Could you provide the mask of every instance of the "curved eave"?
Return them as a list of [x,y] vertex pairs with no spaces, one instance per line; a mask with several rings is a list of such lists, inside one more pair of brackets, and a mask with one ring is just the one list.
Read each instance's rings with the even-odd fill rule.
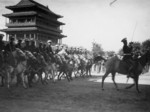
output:
[[33,4],[29,5],[20,5],[10,6],[6,6],[6,8],[12,10],[16,9],[25,8],[26,7],[27,8],[36,6],[37,7],[40,9],[41,9],[49,13],[50,14],[51,14],[57,17],[58,18],[62,18],[64,17],[60,15],[55,13],[48,8],[46,7]]
[[6,6],[6,8],[12,10],[16,9],[28,7],[26,8],[36,6],[33,4],[30,5],[18,5],[10,6]]
[[47,33],[61,38],[67,37],[67,36],[60,34],[62,33],[57,33],[49,30],[45,30],[40,28],[34,27],[26,27],[22,28],[13,28],[1,29],[0,31],[8,33],[6,32],[15,32],[28,31],[38,31]]
[[15,12],[17,13],[4,14],[2,16],[6,17],[10,17],[23,16],[28,16],[37,15],[37,13],[33,11],[31,12],[17,12],[19,13]]
[[36,5],[37,8],[38,6],[38,8],[43,10],[49,13],[50,14],[51,14],[57,17],[58,18],[62,18],[64,17],[60,15],[55,13],[52,11],[47,7],[39,5]]
[[37,29],[37,27],[27,27],[23,28],[11,28],[3,29],[0,31],[7,32],[12,32],[25,31],[36,31]]
[[59,22],[61,21],[51,19],[48,17],[47,17],[43,14],[38,14],[38,16],[47,20],[49,20],[49,19],[54,22],[59,24],[60,25],[65,25],[65,23]]
[[62,38],[66,36],[61,34],[62,33],[57,33],[52,31],[39,28],[38,27],[38,31],[47,33],[53,35],[57,36]]

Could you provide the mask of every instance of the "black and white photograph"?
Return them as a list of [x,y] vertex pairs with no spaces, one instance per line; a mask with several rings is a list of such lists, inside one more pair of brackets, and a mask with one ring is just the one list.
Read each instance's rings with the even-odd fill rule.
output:
[[0,0],[0,112],[150,112],[150,0]]

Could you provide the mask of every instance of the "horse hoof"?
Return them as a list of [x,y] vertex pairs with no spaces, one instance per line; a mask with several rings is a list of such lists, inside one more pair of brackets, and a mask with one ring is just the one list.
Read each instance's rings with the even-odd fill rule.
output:
[[29,85],[29,88],[33,87],[31,86],[33,85]]
[[102,91],[104,91],[104,88],[102,88]]
[[27,86],[24,86],[25,89],[27,89]]
[[4,87],[4,85],[0,85],[0,87]]

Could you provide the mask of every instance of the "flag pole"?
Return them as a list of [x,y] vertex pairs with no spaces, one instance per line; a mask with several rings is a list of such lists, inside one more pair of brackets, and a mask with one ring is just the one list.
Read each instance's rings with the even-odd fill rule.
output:
[[136,22],[132,35],[131,41],[133,41],[134,34],[137,26],[137,22]]

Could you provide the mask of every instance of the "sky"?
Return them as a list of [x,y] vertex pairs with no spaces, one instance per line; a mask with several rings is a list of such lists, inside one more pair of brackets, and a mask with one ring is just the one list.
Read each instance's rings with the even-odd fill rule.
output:
[[[148,39],[150,39],[150,0],[33,0],[49,7],[50,11],[51,10],[57,14],[59,14],[63,16],[64,17],[58,20],[66,24],[62,27],[63,31],[63,34],[67,36],[67,37],[62,40],[64,44],[66,44],[70,46],[81,46],[90,50],[91,50],[92,46],[92,42],[95,42],[102,45],[100,46],[106,51],[117,51],[122,48],[123,44],[121,42],[122,39],[126,37],[129,43],[131,41],[142,42]],[[12,12],[4,7],[6,6],[13,5],[17,4],[20,0],[0,0],[0,29],[6,28],[5,27],[5,18],[1,15],[4,14]],[[113,4],[109,4],[113,2]]]

